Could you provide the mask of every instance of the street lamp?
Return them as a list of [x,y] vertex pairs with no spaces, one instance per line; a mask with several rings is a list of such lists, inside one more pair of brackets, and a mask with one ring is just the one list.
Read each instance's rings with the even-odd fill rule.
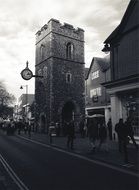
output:
[[[29,80],[33,77],[38,78],[43,78],[43,76],[38,75],[34,75],[32,71],[30,70],[28,64],[29,66],[29,62],[27,60],[25,69],[22,70],[20,74],[21,74],[21,77],[25,80]],[[27,110],[28,96],[28,85],[25,85],[26,89],[26,108],[25,106],[26,110],[26,120],[27,118]],[[20,89],[23,89],[24,86],[21,86]]]
[[27,110],[28,98],[28,85],[22,85],[21,84],[20,89],[23,89],[25,86],[26,90],[26,103],[25,108],[26,120],[27,122]]
[[103,47],[102,51],[107,54],[108,53],[110,52],[110,45],[108,44],[104,44],[104,49]]

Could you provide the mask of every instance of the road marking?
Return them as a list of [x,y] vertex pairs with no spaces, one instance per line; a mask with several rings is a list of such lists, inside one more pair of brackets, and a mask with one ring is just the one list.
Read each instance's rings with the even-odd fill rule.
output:
[[29,190],[27,186],[23,183],[13,170],[3,157],[0,153],[0,161],[5,169],[16,184],[19,188],[19,190]]
[[35,140],[29,139],[25,137],[21,136],[17,136],[23,139],[27,140],[33,143],[40,145],[44,147],[50,148],[56,150],[60,152],[62,152],[75,157],[88,161],[94,164],[100,165],[114,170],[119,171],[123,173],[131,175],[139,178],[139,174],[131,171],[128,171],[122,168],[120,168],[116,166],[114,166],[110,164],[106,163],[96,160],[91,159],[81,155],[71,152],[69,152],[60,148],[52,146],[52,145],[45,144],[37,141]]

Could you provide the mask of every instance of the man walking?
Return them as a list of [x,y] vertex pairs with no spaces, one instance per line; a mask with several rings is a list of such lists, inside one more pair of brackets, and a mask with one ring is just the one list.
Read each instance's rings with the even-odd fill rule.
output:
[[75,136],[75,130],[74,121],[72,120],[69,122],[67,122],[67,147],[73,149],[73,143]]
[[96,121],[95,118],[91,119],[93,118],[89,119],[88,124],[87,128],[88,126],[88,135],[90,143],[92,147],[91,153],[95,153],[96,149],[96,141],[98,138],[98,126]]
[[112,125],[111,118],[110,118],[107,124],[108,130],[109,140],[112,140]]
[[131,121],[130,117],[129,119],[128,117],[125,123],[127,129],[127,133],[128,135],[131,139],[136,149],[137,150],[138,150],[138,146],[134,138],[134,133]]
[[123,118],[119,119],[119,122],[116,124],[115,129],[116,133],[117,131],[118,140],[119,148],[119,152],[122,152],[123,149],[124,155],[124,160],[126,164],[128,162],[128,158],[127,145],[127,135],[128,137],[127,132],[127,130],[125,124],[123,123],[123,119],[121,119]]

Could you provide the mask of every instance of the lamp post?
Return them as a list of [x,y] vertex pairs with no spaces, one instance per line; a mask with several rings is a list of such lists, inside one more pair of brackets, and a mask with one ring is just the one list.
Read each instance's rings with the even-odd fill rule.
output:
[[21,84],[20,89],[23,89],[25,86],[26,90],[26,101],[25,110],[26,120],[27,122],[27,110],[28,98],[28,85],[22,85]]
[[104,44],[104,49],[103,47],[102,51],[107,54],[110,52],[110,45],[108,44]]
[[[34,75],[32,71],[30,70],[28,64],[29,66],[29,62],[27,60],[25,69],[22,70],[20,74],[21,74],[21,77],[25,80],[29,80],[33,77],[38,78],[43,78],[43,76],[38,75]],[[28,102],[28,85],[25,85],[26,89],[26,106]],[[26,110],[26,120],[27,118],[27,109]],[[21,86],[20,89],[23,89],[24,86]],[[36,113],[36,109],[35,107],[35,111]],[[25,107],[27,108],[27,106]]]

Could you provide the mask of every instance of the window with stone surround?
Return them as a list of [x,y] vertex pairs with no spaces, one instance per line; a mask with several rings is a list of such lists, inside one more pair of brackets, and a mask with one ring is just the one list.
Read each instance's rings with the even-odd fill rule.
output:
[[68,44],[67,42],[66,51],[66,58],[71,59],[73,59],[74,52],[74,48],[73,44],[69,42]]

